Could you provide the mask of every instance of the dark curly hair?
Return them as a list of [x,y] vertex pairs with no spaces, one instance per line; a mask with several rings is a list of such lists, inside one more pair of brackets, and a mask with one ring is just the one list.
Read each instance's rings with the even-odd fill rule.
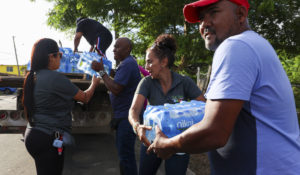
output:
[[173,65],[175,60],[175,55],[177,48],[176,41],[172,34],[160,34],[156,39],[154,43],[151,47],[146,50],[148,51],[152,50],[159,60],[166,58],[168,59],[168,66],[170,69]]

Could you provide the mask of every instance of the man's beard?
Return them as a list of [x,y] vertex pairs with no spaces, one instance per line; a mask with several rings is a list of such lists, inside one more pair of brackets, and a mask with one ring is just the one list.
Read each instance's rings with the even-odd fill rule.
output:
[[211,51],[215,51],[218,47],[223,41],[224,40],[220,40],[220,39],[216,37],[215,40],[212,45],[209,45],[206,41],[205,43],[206,49],[210,50]]
[[215,38],[213,42],[211,40],[210,43],[205,39],[205,45],[206,49],[213,51],[215,51],[219,45],[220,45],[222,41],[217,37],[216,32],[213,28],[210,27],[206,28],[205,27],[205,32],[203,33],[207,33],[207,32],[215,36]]

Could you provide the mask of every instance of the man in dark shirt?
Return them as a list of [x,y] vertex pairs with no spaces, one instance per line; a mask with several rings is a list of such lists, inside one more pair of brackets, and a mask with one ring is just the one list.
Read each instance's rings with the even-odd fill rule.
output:
[[115,60],[120,62],[115,74],[114,79],[110,78],[105,72],[103,67],[103,63],[94,61],[92,64],[92,68],[96,71],[98,71],[105,84],[105,85],[110,92],[110,98],[114,114],[113,121],[115,130],[116,128],[116,145],[118,150],[118,154],[120,162],[120,168],[121,174],[130,175],[137,175],[137,167],[135,157],[134,147],[135,143],[135,135],[130,124],[128,120],[128,114],[133,98],[136,89],[141,77],[137,63],[134,58],[130,55],[132,48],[132,42],[127,38],[118,38],[114,46],[114,56]]
[[112,35],[110,31],[108,29],[98,22],[92,19],[86,18],[80,18],[76,20],[77,25],[76,32],[74,39],[74,52],[78,52],[78,47],[82,36],[84,36],[88,42],[91,46],[90,51],[91,53],[93,51],[95,44],[96,46],[95,50],[96,49],[99,54],[104,55],[107,49],[110,45],[112,41]]

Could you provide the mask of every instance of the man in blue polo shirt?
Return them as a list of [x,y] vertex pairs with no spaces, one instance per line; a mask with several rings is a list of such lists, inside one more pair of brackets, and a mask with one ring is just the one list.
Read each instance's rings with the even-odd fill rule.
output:
[[92,63],[92,67],[95,71],[99,71],[99,73],[103,80],[107,88],[110,92],[110,98],[114,114],[112,124],[116,131],[116,144],[120,161],[120,170],[122,175],[137,175],[137,167],[135,157],[134,147],[135,143],[135,135],[130,124],[128,120],[128,114],[133,98],[136,89],[141,77],[137,63],[134,58],[130,55],[132,48],[132,42],[127,38],[118,38],[114,46],[114,56],[115,60],[120,62],[115,74],[114,79],[111,78],[105,73],[102,62],[100,63],[95,61]]
[[159,157],[167,158],[174,153],[179,152],[197,153],[209,151],[209,155],[212,175],[300,175],[300,134],[293,93],[291,85],[276,53],[268,41],[250,29],[247,18],[249,5],[247,0],[201,0],[184,6],[184,16],[187,21],[193,23],[199,22],[200,33],[205,42],[206,48],[215,52],[213,59],[211,78],[206,95],[207,100],[204,119],[181,134],[168,140],[157,127],[157,138],[147,151],[155,151]]

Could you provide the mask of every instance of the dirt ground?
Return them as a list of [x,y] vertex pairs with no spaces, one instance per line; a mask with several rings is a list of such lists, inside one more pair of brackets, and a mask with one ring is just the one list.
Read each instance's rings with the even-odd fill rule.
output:
[[197,175],[210,175],[209,162],[208,158],[206,153],[201,153],[203,154],[191,154],[190,158],[189,169],[195,173]]

